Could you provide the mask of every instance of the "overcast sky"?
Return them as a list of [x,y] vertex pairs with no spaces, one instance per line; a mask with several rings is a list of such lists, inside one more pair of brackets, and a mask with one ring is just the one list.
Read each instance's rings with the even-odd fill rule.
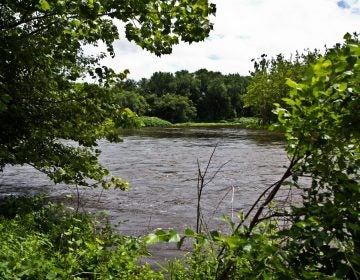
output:
[[145,51],[124,39],[115,42],[116,55],[115,59],[105,59],[104,64],[112,67],[119,72],[125,69],[130,69],[129,79],[149,78],[155,71],[172,72],[180,70],[188,70],[192,72],[202,68],[214,71],[219,71],[225,74],[232,73],[238,73],[246,76],[252,68],[251,58],[256,58],[265,53],[271,56],[282,53],[288,56],[297,50],[302,51],[307,48],[313,49],[317,48],[323,50],[325,44],[329,47],[342,40],[343,35],[347,32],[360,32],[360,0],[212,0],[217,6],[216,16],[212,20],[215,28],[204,42],[189,45],[184,43],[174,47],[173,53],[159,58]]

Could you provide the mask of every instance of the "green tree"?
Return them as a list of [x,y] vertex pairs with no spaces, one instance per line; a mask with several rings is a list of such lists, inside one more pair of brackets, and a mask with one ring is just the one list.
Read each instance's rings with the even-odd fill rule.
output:
[[282,98],[288,97],[290,89],[285,82],[288,77],[295,81],[300,82],[307,66],[317,55],[316,50],[312,53],[310,52],[306,55],[296,55],[294,60],[290,59],[285,59],[283,55],[279,54],[276,58],[268,59],[263,54],[260,59],[254,62],[254,70],[251,81],[247,89],[247,93],[243,97],[245,107],[249,107],[256,116],[261,118],[262,122],[268,124],[276,120],[276,116],[271,112],[274,108],[274,103],[284,104]]
[[157,95],[160,96],[164,95],[168,93],[174,93],[175,91],[175,81],[174,76],[172,73],[166,72],[155,72],[146,83],[146,91]]
[[150,111],[150,107],[145,98],[145,97],[140,94],[138,88],[137,83],[133,80],[126,79],[128,80],[122,81],[111,88],[111,90],[114,95],[114,102],[122,108],[128,108],[140,116],[144,115]]
[[231,116],[232,112],[231,111],[231,99],[227,92],[227,88],[222,77],[217,79],[212,79],[209,83],[207,87],[207,91],[205,93],[203,101],[205,106],[204,112],[209,120],[216,120],[225,119]]
[[225,119],[231,117],[241,117],[245,112],[242,97],[245,93],[250,80],[250,78],[241,76],[237,74],[223,76],[220,72],[215,72],[201,69],[193,73],[184,70],[175,72],[175,74],[170,73],[158,72],[154,73],[150,79],[141,79],[138,83],[138,90],[147,100],[152,108],[157,97],[153,95],[161,96],[168,93],[189,97],[196,109],[197,113],[196,120],[214,120]]
[[[124,1],[102,0],[95,1],[47,0],[3,0],[0,6],[0,166],[1,170],[5,164],[29,164],[46,173],[56,182],[64,182],[89,186],[98,182],[104,187],[127,187],[124,182],[112,176],[97,160],[99,152],[96,148],[96,139],[106,138],[112,141],[119,141],[116,131],[117,126],[133,125],[131,111],[122,109],[114,103],[114,96],[111,91],[97,86],[76,84],[75,81],[89,75],[101,84],[106,86],[125,77],[126,72],[118,74],[111,69],[100,65],[100,60],[106,55],[85,56],[81,48],[88,44],[95,45],[102,40],[107,47],[107,54],[114,57],[113,42],[120,37],[113,20],[119,20],[125,24],[125,37],[157,55],[170,53],[173,45],[180,41],[195,42],[202,40],[207,36],[212,28],[208,15],[215,13],[215,6],[204,0],[187,1],[183,0],[173,1],[140,1],[128,0]],[[79,145],[68,145],[60,139],[74,140]]]
[[194,74],[190,73],[185,70],[181,70],[183,71],[179,71],[175,72],[175,92],[176,94],[189,97],[193,102],[197,102],[196,101],[199,96],[200,92],[200,82],[199,80],[195,78]]
[[126,91],[122,90],[116,94],[115,101],[115,102],[123,108],[128,108],[140,116],[146,115],[149,112],[150,108],[149,104],[147,103],[145,98],[141,95],[138,93],[134,91]]
[[162,118],[169,121],[173,123],[180,122],[186,122],[192,120],[196,117],[196,109],[193,104],[189,98],[185,96],[181,96],[174,94],[169,94],[169,93],[156,98],[152,107],[152,115]]
[[246,115],[246,110],[244,107],[243,96],[246,92],[248,86],[250,82],[250,77],[246,76],[241,76],[238,74],[231,74],[226,76],[225,77],[225,82],[227,89],[227,93],[230,97],[231,103],[231,116],[236,118],[239,117]]
[[115,87],[115,88],[122,89],[128,91],[138,91],[139,87],[138,82],[137,82],[134,80],[130,79],[126,79],[126,80],[121,81],[116,84]]
[[[229,110],[228,106],[230,101],[227,95],[227,89],[224,82],[224,76],[219,72],[208,71],[207,69],[200,69],[194,73],[196,78],[200,81],[200,94],[198,99],[196,103],[198,114],[198,120],[215,120],[219,119],[224,118],[223,110],[227,111]],[[221,108],[221,106],[225,106],[225,108]],[[220,104],[217,103],[220,102]]]

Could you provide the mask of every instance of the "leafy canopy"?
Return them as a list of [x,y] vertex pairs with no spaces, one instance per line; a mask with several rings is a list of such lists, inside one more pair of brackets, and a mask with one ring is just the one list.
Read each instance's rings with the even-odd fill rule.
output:
[[[99,164],[97,158],[99,152],[96,148],[96,141],[102,137],[112,141],[121,141],[115,131],[117,127],[136,125],[132,111],[120,107],[114,100],[114,93],[105,87],[125,77],[127,72],[117,74],[111,69],[100,65],[100,60],[107,55],[115,56],[112,44],[120,36],[114,21],[119,20],[125,24],[125,37],[157,55],[170,53],[173,45],[181,40],[189,43],[203,40],[213,28],[208,16],[215,13],[215,7],[206,0],[169,0],[165,1],[151,0],[131,0],[119,1],[115,0],[83,1],[59,0],[3,0],[0,8],[0,105],[0,166],[1,170],[6,164],[29,164],[46,173],[56,182],[62,182],[87,186],[99,183],[104,187],[127,187],[125,182],[109,174],[108,170]],[[89,56],[83,55],[82,46],[90,44],[96,46],[100,40],[107,46],[107,53]],[[80,79],[89,75],[102,86],[75,83]]]
[[261,118],[262,122],[267,124],[276,121],[276,117],[272,112],[275,102],[285,105],[281,98],[288,97],[290,89],[285,83],[287,78],[289,78],[300,83],[305,71],[311,62],[319,56],[316,50],[314,52],[310,52],[301,55],[297,52],[294,58],[287,59],[281,54],[277,55],[276,58],[268,59],[264,53],[259,60],[254,60],[254,72],[252,73],[252,79],[247,89],[247,93],[242,97],[246,107],[250,108],[257,117]]

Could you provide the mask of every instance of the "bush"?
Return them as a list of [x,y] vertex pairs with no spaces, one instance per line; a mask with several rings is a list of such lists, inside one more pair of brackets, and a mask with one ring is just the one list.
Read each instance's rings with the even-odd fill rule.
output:
[[[5,206],[9,204],[14,209],[17,201],[20,209],[24,201],[27,206],[34,205],[32,212],[28,206],[26,211],[21,211],[12,218],[2,214],[0,220],[0,279],[134,279],[163,279],[162,275],[151,270],[147,264],[143,265],[136,264],[139,258],[147,254],[143,241],[136,238],[120,236],[113,231],[106,219],[101,219],[68,211],[63,206],[51,203],[46,203],[42,200],[27,198],[12,199],[2,202]],[[39,210],[39,202],[44,204]]]
[[172,125],[173,124],[168,121],[164,120],[157,117],[147,117],[143,116],[145,117],[139,117],[139,119],[144,127],[167,127]]

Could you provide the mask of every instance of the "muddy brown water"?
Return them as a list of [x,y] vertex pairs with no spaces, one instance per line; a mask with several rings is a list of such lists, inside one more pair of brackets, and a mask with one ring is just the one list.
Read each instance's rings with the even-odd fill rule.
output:
[[[202,170],[205,169],[213,149],[217,146],[205,180],[214,179],[204,188],[202,200],[203,215],[208,227],[226,231],[227,226],[221,219],[223,214],[236,219],[237,212],[247,210],[265,188],[279,179],[284,172],[288,163],[282,136],[262,130],[253,130],[236,127],[218,127],[214,128],[179,128],[147,129],[123,131],[123,143],[111,143],[104,140],[98,142],[102,152],[99,160],[116,175],[127,180],[131,186],[130,191],[91,189],[80,189],[80,208],[86,211],[105,211],[109,216],[111,221],[121,233],[128,235],[143,235],[157,228],[174,228],[180,232],[189,227],[194,228],[196,221],[197,185],[198,161]],[[72,198],[76,203],[77,193],[75,187],[60,184],[55,186],[42,174],[27,166],[7,166],[0,176],[0,196],[25,194],[32,195],[47,192],[52,199],[60,200]],[[157,260],[177,254],[171,245],[155,252]]]

